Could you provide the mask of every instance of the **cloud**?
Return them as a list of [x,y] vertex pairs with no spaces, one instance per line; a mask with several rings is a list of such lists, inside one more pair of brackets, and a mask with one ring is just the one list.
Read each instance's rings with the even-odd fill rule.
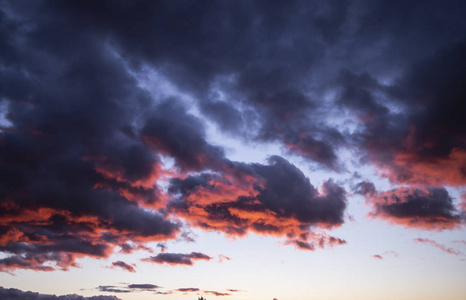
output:
[[271,156],[268,165],[232,163],[224,173],[203,173],[195,176],[191,175],[183,179],[172,178],[169,191],[175,198],[168,204],[171,211],[177,215],[182,216],[193,225],[208,230],[214,230],[233,236],[243,236],[251,231],[259,234],[280,236],[300,239],[302,243],[321,244],[338,244],[337,240],[315,230],[311,233],[311,227],[331,228],[340,226],[344,221],[343,216],[346,206],[346,190],[331,180],[325,181],[320,191],[311,184],[309,180],[298,168],[281,157]]
[[121,288],[116,286],[112,286],[107,285],[103,286],[98,286],[96,289],[101,292],[118,293],[129,293],[132,291],[130,290],[125,288]]
[[[372,186],[366,182],[362,182],[356,186],[357,192],[365,195],[367,200],[374,209],[368,214],[374,218],[379,218],[395,224],[399,224],[411,228],[420,228],[430,230],[441,230],[452,229],[460,227],[464,222],[461,215],[455,205],[447,190],[443,188],[430,187],[421,189],[401,187],[390,191],[382,192],[377,192]],[[369,189],[364,189],[368,186],[372,187]]]
[[[466,147],[464,85],[465,77],[464,4],[460,1],[418,3],[342,1],[309,2],[296,0],[279,3],[240,1],[235,5],[225,2],[109,2],[87,3],[40,1],[25,9],[22,1],[7,1],[0,9],[0,103],[0,232],[1,270],[30,269],[42,271],[63,270],[78,266],[79,259],[86,257],[106,259],[120,246],[122,254],[145,248],[144,244],[191,237],[181,234],[182,223],[239,237],[254,233],[280,237],[299,248],[311,250],[324,244],[344,244],[324,231],[343,225],[347,194],[341,185],[326,179],[319,189],[295,166],[282,157],[272,156],[266,164],[229,161],[221,142],[207,138],[208,123],[223,133],[250,145],[272,143],[283,149],[283,155],[301,158],[313,170],[324,169],[344,176],[353,163],[370,164],[393,183],[409,186],[410,192],[398,190],[400,203],[383,203],[385,195],[369,185],[358,187],[358,191],[371,199],[374,216],[413,227],[450,229],[462,222],[443,186],[463,187],[466,182]],[[351,163],[341,154],[347,151],[352,155]],[[169,171],[164,161],[173,160]],[[168,195],[164,192],[167,181],[170,186]]]
[[119,267],[130,272],[136,272],[135,267],[134,269],[135,265],[133,264],[134,265],[130,265],[122,261],[115,261],[117,262],[112,262],[112,267]]
[[218,297],[225,296],[230,296],[234,294],[232,293],[242,292],[244,291],[233,289],[226,289],[226,292],[223,292],[211,290],[201,290],[198,288],[179,288],[171,291],[186,293],[192,293],[190,292],[197,293],[201,292],[203,293],[213,295]]
[[188,254],[176,253],[161,253],[156,256],[152,256],[141,260],[143,261],[160,264],[179,265],[193,265],[194,261],[199,260],[207,260],[207,261],[213,258],[202,253],[196,252],[192,252]]
[[462,255],[462,253],[458,251],[451,248],[446,247],[445,245],[439,244],[433,240],[420,238],[415,238],[417,239],[412,239],[416,242],[421,243],[428,244],[439,249],[444,252],[449,254],[458,255]]
[[216,296],[229,296],[233,295],[231,293],[227,293],[215,291],[204,291],[204,293],[209,294]]
[[220,254],[219,256],[219,260],[217,260],[221,263],[225,261],[231,261],[231,258],[227,256]]
[[168,246],[164,243],[157,243],[157,247],[161,249],[159,250],[163,253],[166,251],[167,247]]
[[159,288],[159,286],[152,284],[129,284],[127,287],[130,289],[148,290],[151,290]]
[[152,284],[121,284],[118,286],[98,286],[96,289],[102,292],[119,293],[131,293],[145,291],[155,291],[160,288],[159,286]]
[[[362,131],[359,138],[363,141],[362,147],[366,150],[370,160],[376,165],[381,175],[398,184],[407,184],[439,186],[444,185],[461,186],[466,183],[466,167],[464,163],[466,155],[465,124],[464,118],[457,112],[465,110],[464,101],[466,96],[462,88],[466,75],[463,53],[466,48],[466,41],[463,40],[440,49],[435,53],[418,61],[405,70],[404,75],[392,86],[388,87],[382,85],[368,75],[351,74],[352,80],[346,87],[346,93],[364,93],[364,95],[354,95],[355,100],[350,97],[343,97],[344,101],[355,109],[364,120],[366,130]],[[377,93],[384,93],[386,97],[394,99],[392,104],[402,106],[402,112],[392,112],[388,110],[387,103],[383,104],[374,99]],[[363,101],[364,96],[366,105],[355,101]]]
[[373,255],[371,256],[377,259],[382,260],[383,260],[383,257],[380,255]]
[[185,292],[198,292],[201,290],[198,288],[179,288],[174,291]]
[[71,295],[65,295],[61,296],[42,294],[37,293],[28,291],[26,292],[16,289],[11,288],[7,289],[0,286],[0,298],[6,300],[22,300],[26,299],[31,300],[117,300],[121,299],[114,296],[96,296],[88,297],[80,296],[75,294]]

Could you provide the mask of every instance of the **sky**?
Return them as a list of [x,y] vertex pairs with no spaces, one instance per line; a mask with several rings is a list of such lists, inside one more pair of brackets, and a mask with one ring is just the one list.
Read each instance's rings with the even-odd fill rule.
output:
[[337,0],[321,1],[102,1],[45,1],[0,0],[0,298],[7,300],[171,300],[206,299],[257,300],[343,299],[458,300],[466,298],[466,18],[466,1]]

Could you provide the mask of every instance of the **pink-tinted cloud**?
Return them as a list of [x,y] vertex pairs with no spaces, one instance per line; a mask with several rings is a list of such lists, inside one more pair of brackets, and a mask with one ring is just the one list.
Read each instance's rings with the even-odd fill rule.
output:
[[428,244],[439,249],[444,252],[450,254],[457,255],[461,255],[462,253],[458,251],[451,248],[444,246],[446,245],[439,244],[433,240],[420,238],[417,238],[413,241],[420,243]]

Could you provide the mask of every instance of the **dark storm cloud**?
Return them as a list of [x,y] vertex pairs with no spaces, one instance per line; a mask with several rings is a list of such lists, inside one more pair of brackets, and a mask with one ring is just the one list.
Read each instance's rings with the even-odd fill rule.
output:
[[26,300],[24,299],[31,300],[117,300],[121,299],[114,296],[99,296],[85,297],[74,294],[72,295],[65,295],[61,296],[42,294],[37,293],[28,291],[26,292],[16,289],[6,289],[0,286],[0,298],[4,300]]
[[202,253],[196,252],[192,252],[188,254],[176,253],[161,253],[155,256],[152,256],[148,258],[142,259],[143,261],[160,264],[179,265],[193,265],[195,260],[211,260],[211,257]]
[[[364,195],[373,208],[370,216],[383,219],[393,223],[415,228],[423,228],[429,230],[437,230],[452,229],[462,225],[465,221],[462,217],[458,208],[454,205],[453,200],[446,189],[433,187],[421,189],[401,187],[390,191],[382,192],[377,192],[369,182],[361,182],[358,186],[360,193]],[[371,187],[366,190],[365,187]]]

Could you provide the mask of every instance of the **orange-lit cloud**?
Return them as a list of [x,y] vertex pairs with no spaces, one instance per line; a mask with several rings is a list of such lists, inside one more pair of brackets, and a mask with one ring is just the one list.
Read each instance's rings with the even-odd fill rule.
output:
[[[168,205],[173,214],[186,220],[193,226],[215,231],[222,232],[231,237],[240,237],[246,235],[250,232],[280,237],[284,237],[299,248],[309,250],[316,246],[321,248],[325,245],[331,246],[345,243],[345,241],[330,236],[316,229],[329,229],[340,226],[343,222],[343,213],[346,206],[345,190],[332,181],[325,182],[320,190],[313,187],[308,178],[292,164],[279,157],[273,157],[270,161],[270,165],[238,165],[237,169],[250,175],[239,176],[219,173],[210,174],[206,173],[195,176],[172,180],[169,190],[176,198]],[[227,170],[233,174],[234,170]]]

